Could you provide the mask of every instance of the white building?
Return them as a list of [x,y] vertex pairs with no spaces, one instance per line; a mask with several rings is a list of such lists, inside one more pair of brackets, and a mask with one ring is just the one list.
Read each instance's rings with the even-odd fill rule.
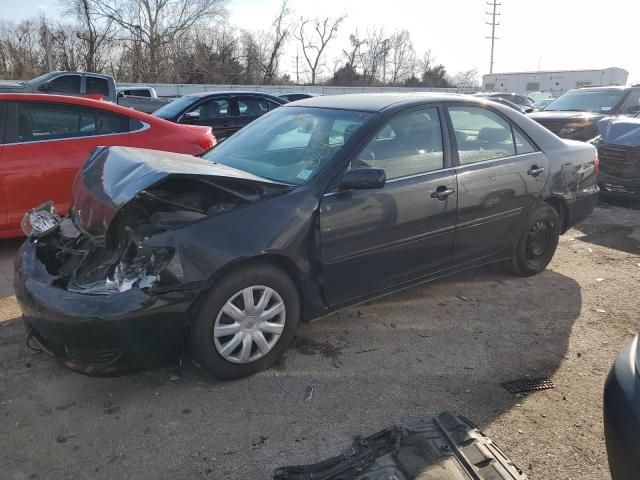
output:
[[571,89],[590,86],[626,85],[628,72],[621,68],[613,67],[600,70],[582,70],[548,71],[504,73],[483,75],[483,87],[485,91],[492,91],[525,94],[533,92],[544,92],[556,97]]

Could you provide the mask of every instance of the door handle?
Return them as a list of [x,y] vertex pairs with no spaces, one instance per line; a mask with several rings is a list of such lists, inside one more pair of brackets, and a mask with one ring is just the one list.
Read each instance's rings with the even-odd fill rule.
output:
[[545,168],[539,168],[537,165],[533,165],[527,172],[527,174],[532,176],[535,177],[536,177],[541,174],[545,171]]
[[431,193],[431,198],[437,199],[440,200],[444,200],[449,196],[455,193],[455,190],[449,188],[445,186],[439,186],[436,190],[436,191]]

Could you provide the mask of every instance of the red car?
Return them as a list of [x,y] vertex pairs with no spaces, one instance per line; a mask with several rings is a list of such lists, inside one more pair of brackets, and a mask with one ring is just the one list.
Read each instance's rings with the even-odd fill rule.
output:
[[42,203],[52,200],[61,214],[69,208],[72,182],[78,170],[93,149],[98,146],[129,146],[197,155],[213,147],[216,141],[210,127],[177,124],[137,111],[100,100],[68,96],[29,94],[0,94],[0,238],[21,236],[20,222],[25,212]]

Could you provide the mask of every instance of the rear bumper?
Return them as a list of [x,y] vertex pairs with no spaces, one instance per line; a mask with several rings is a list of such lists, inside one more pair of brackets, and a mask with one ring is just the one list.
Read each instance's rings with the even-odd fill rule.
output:
[[565,223],[565,231],[584,220],[591,215],[598,201],[599,188],[595,186],[591,189],[580,192],[576,197],[566,201],[567,211],[567,217]]
[[613,480],[628,480],[637,479],[640,471],[640,379],[636,367],[636,352],[638,345],[638,336],[619,354],[610,372],[605,385],[604,396],[604,424],[606,444],[610,468]]
[[61,287],[55,285],[56,278],[50,275],[37,257],[35,245],[25,241],[17,256],[14,283],[16,297],[23,314],[24,323],[28,334],[37,341],[47,353],[56,357],[67,367],[86,374],[107,375],[142,369],[157,365],[176,361],[180,353],[190,307],[199,294],[198,290],[168,292],[155,295],[136,288],[124,292],[107,295],[89,295],[70,292]]

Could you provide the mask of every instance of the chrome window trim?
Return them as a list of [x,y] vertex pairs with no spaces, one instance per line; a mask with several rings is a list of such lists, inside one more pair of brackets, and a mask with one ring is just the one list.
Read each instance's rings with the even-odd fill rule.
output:
[[64,138],[52,139],[35,140],[23,142],[19,142],[7,143],[3,145],[6,147],[10,147],[16,145],[34,144],[37,143],[50,142],[67,141],[81,139],[104,137],[120,135],[124,135],[137,133],[142,132],[150,128],[150,124],[149,123],[139,120],[143,124],[143,128],[137,130],[125,132],[103,134],[93,135],[88,135],[68,137]]
[[[459,170],[471,166],[481,164],[494,163],[508,159],[516,159],[520,157],[528,156],[541,153],[545,153],[540,150],[535,150],[537,151],[527,153],[503,157],[488,160],[484,160],[457,166],[420,173],[391,179],[385,182],[385,184],[392,183],[399,181],[411,179],[439,173],[445,173],[454,170]],[[334,195],[341,192],[334,191],[323,194],[323,198]]]

